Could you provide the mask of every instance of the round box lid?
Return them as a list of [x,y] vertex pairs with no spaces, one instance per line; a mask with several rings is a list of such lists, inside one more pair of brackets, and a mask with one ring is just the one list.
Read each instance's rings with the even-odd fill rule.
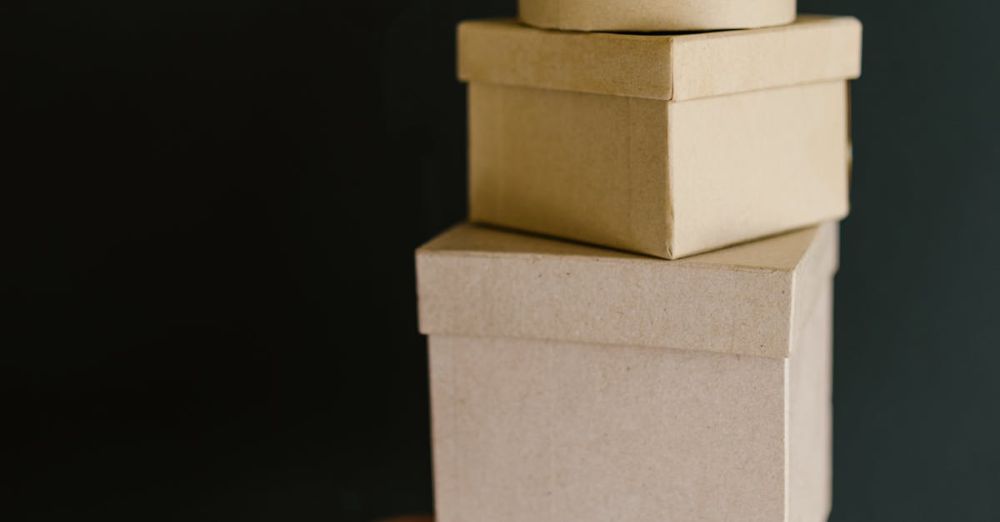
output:
[[669,31],[699,31],[764,27],[787,24],[795,20],[796,0],[519,0],[519,16],[524,23],[543,28],[584,31],[626,31],[646,32]]

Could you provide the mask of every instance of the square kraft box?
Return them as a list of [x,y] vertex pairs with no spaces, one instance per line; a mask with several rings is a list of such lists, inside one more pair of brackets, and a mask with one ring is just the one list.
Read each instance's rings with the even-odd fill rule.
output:
[[459,77],[469,83],[469,200],[471,220],[673,259],[842,217],[848,213],[849,128],[847,79],[860,75],[861,25],[850,17],[800,16],[795,23],[783,27],[695,34],[651,35],[558,32],[531,28],[509,20],[469,21],[458,26]]
[[837,266],[836,226],[830,224],[677,261],[666,261],[464,224],[433,240],[417,252],[418,288],[421,331],[429,336],[434,453],[436,516],[439,521],[603,522],[609,520],[650,521],[824,521],[830,509],[832,278]]

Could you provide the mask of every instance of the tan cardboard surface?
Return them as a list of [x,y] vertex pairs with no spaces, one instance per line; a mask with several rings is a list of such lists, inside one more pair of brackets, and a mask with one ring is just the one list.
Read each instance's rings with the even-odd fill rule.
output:
[[678,101],[791,85],[855,78],[860,75],[861,24],[853,18],[801,14],[791,25],[772,28],[687,34],[655,35],[563,32],[531,28],[508,19],[465,21],[458,27],[458,66],[460,79],[472,82]]
[[473,225],[459,225],[418,249],[416,261],[421,332],[426,334],[552,340],[696,350],[783,358],[789,354],[798,327],[794,308],[810,309],[822,289],[808,279],[828,277],[836,268],[837,225],[829,224],[680,260],[668,261]]
[[757,27],[786,24],[795,18],[796,0],[519,0],[519,15],[527,24],[565,30],[591,31],[596,30],[625,31],[663,31],[708,30]]
[[655,348],[516,339],[432,335],[429,342],[433,420],[436,511],[439,522],[520,522],[691,521],[825,521],[830,499],[830,287],[828,280],[789,360]]
[[460,75],[469,81],[469,220],[674,259],[846,216],[848,211],[849,134],[846,78],[859,75],[861,26],[854,18],[802,16],[792,25],[778,28],[683,35],[635,35],[556,32],[529,28],[510,21],[468,21],[459,27]]
[[[849,210],[847,117],[846,88],[843,82],[828,82],[668,104],[667,152],[672,223],[669,257],[682,256],[794,228],[845,217]],[[642,165],[640,172],[654,173],[656,168]]]
[[844,218],[848,211],[848,141],[846,89],[842,81],[754,92],[678,103],[479,84],[470,84],[469,219],[668,258],[676,258],[820,222]]
[[848,157],[846,89],[842,81],[760,91],[675,103],[651,100],[478,84],[470,84],[469,208],[471,220],[670,258],[676,258],[820,222],[844,218],[848,211]]
[[469,85],[469,205],[471,221],[485,222],[667,257],[670,233],[667,140],[667,102],[653,100],[509,87],[475,83]]
[[860,72],[860,23],[849,17],[802,16],[790,27],[684,35],[635,35],[555,32],[530,28],[508,21],[465,22],[459,27],[460,75],[469,81],[469,220],[674,259],[846,216],[848,212],[849,126],[846,80]]

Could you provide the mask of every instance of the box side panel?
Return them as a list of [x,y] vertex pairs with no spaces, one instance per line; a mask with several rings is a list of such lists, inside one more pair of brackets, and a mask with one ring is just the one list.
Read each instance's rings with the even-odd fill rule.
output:
[[657,349],[532,341],[434,336],[430,339],[437,512],[439,522],[533,522],[626,520],[636,522],[671,520],[726,521],[779,521],[784,519],[785,427],[785,360]]
[[666,250],[667,189],[666,184],[666,102],[661,101],[474,83],[469,86],[470,215],[472,220],[634,251],[663,256]]
[[818,522],[827,520],[831,506],[832,452],[832,330],[833,295],[832,280],[828,279],[819,302],[805,326],[789,362],[790,371],[789,380],[789,522]]
[[674,256],[683,256],[765,236],[824,221],[842,218],[848,213],[848,161],[846,96],[843,82],[832,82],[724,96],[669,104],[669,156],[673,221]]
[[563,0],[519,0],[519,14],[526,23],[538,26],[568,30],[653,31],[707,30],[758,27],[790,23],[795,17],[795,0],[617,0],[577,0],[570,2]]

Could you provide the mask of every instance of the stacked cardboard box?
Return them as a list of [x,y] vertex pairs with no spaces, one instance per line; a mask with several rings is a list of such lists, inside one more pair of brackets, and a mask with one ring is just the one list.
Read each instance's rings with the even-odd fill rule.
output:
[[[469,82],[470,210],[472,224],[457,225],[417,251],[420,327],[429,337],[437,520],[441,521],[800,521],[825,521],[830,505],[832,279],[837,267],[837,224],[848,211],[849,128],[847,80],[860,74],[860,25],[854,18],[803,16],[777,27],[676,34],[574,32],[537,28],[510,19],[467,22],[459,26],[459,76]],[[623,0],[521,0],[523,22],[562,29],[664,30],[751,27],[786,23],[788,1],[752,2],[653,0],[622,4]]]

